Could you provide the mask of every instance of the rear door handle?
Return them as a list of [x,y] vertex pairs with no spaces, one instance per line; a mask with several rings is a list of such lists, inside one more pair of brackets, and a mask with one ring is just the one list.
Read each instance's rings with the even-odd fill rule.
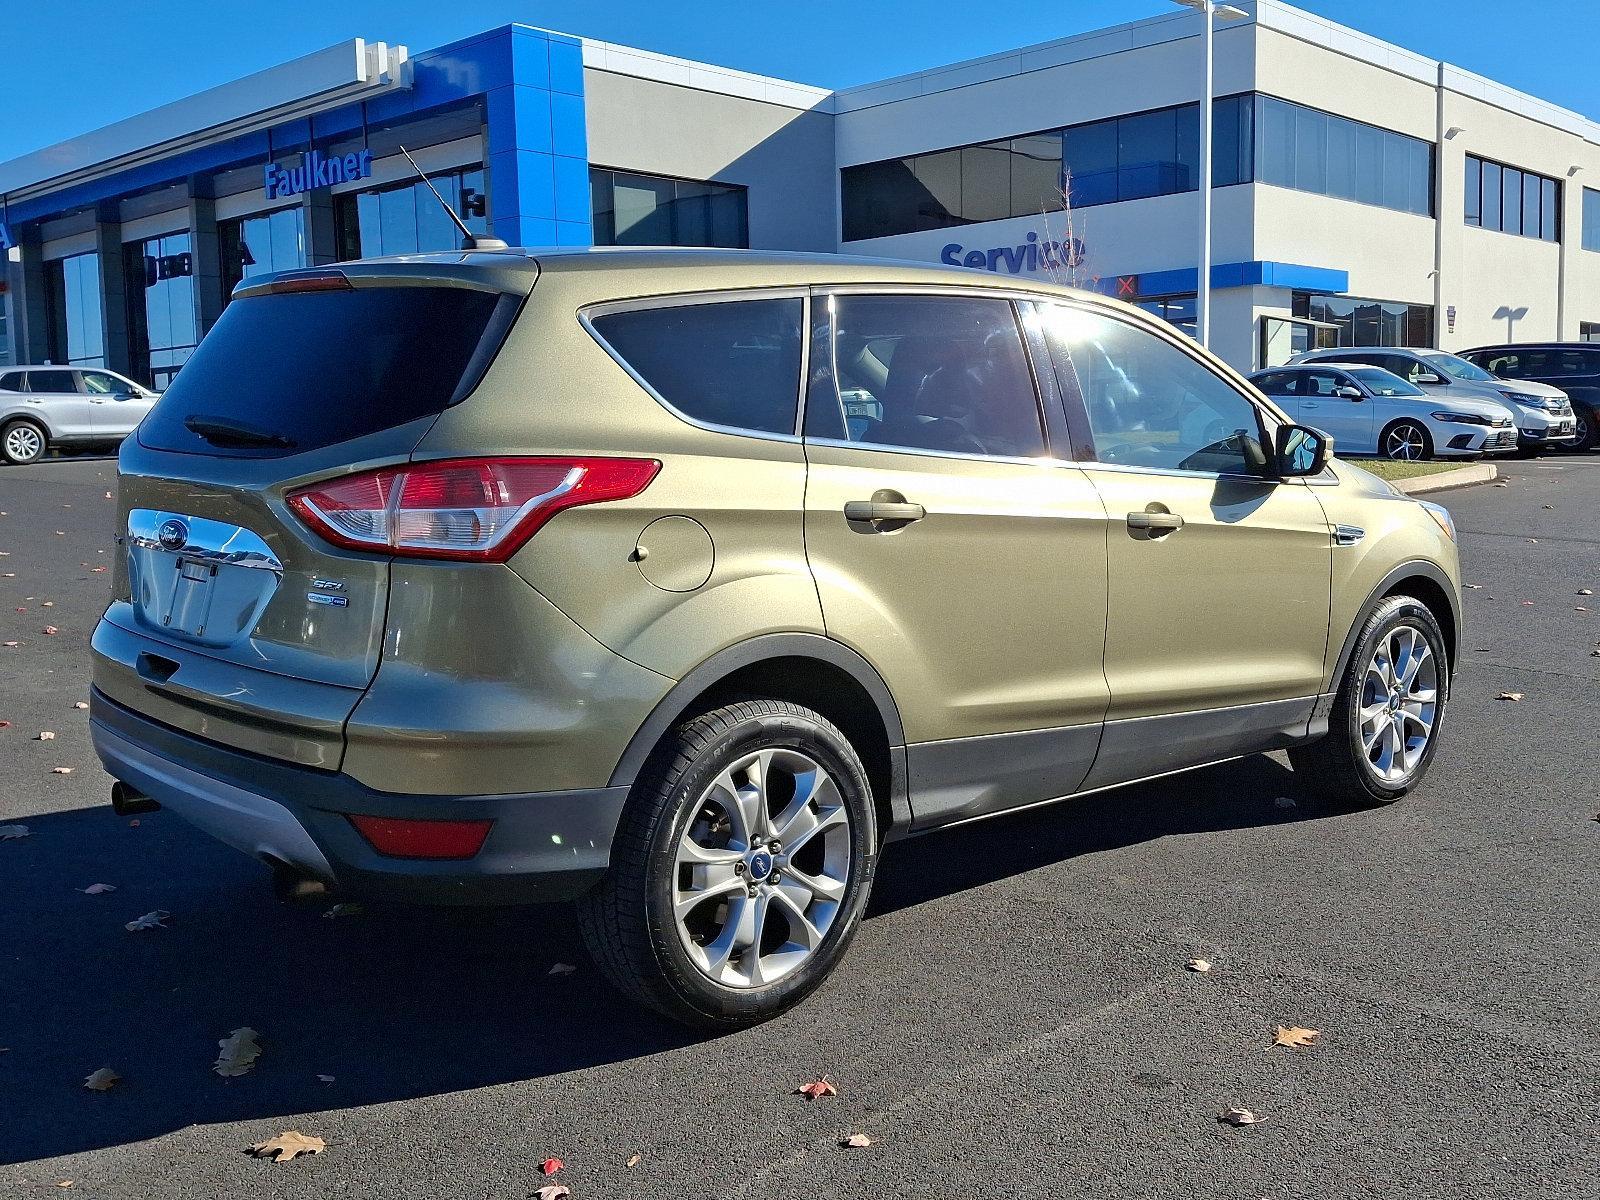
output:
[[908,523],[923,519],[927,515],[923,505],[907,502],[871,501],[848,501],[844,507],[844,515],[849,522],[887,522]]
[[1126,513],[1126,524],[1131,529],[1149,530],[1157,536],[1183,528],[1184,520],[1181,515],[1165,512],[1138,511]]

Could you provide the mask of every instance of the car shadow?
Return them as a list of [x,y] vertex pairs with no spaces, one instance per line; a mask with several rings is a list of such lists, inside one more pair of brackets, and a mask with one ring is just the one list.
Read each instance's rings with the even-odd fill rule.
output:
[[[423,909],[380,906],[330,918],[327,904],[283,904],[274,899],[267,870],[162,812],[131,820],[96,808],[22,818],[30,835],[0,845],[0,911],[5,913],[0,1003],[0,1162],[22,1162],[146,1140],[187,1126],[369,1105],[563,1073],[691,1045],[702,1036],[633,1007],[605,985],[584,951],[567,908]],[[1171,835],[1297,820],[1329,812],[1311,805],[1278,809],[1275,797],[1294,794],[1292,773],[1261,757],[897,844],[886,856],[868,918],[1064,859]],[[249,1077],[223,1080],[211,1071],[218,1040],[242,1025],[259,1031],[264,1055]],[[103,1095],[82,1088],[85,1076],[111,1066],[124,1080]],[[124,923],[158,909],[172,914],[164,928],[129,933]],[[79,889],[109,883],[117,890],[90,896]]]

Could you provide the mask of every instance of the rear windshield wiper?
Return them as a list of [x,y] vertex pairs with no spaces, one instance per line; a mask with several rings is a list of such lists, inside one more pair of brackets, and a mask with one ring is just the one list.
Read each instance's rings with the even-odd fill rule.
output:
[[224,418],[193,415],[185,418],[183,423],[190,431],[217,446],[293,448],[296,444],[293,440],[281,434],[256,428]]

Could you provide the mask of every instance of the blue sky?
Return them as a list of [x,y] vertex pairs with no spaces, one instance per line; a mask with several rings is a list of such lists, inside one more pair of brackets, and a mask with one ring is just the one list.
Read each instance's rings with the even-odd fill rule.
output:
[[[0,94],[0,161],[356,35],[403,43],[418,51],[510,21],[521,21],[823,86],[846,86],[1174,10],[1167,0],[808,0],[804,3],[752,3],[748,0],[557,0],[536,3],[492,0],[281,0],[268,4],[218,0],[163,0],[135,5],[123,0],[35,0],[8,6],[4,55],[6,83]],[[1594,68],[1600,41],[1600,0],[1301,0],[1299,6],[1429,56],[1443,59],[1600,119],[1600,72]]]

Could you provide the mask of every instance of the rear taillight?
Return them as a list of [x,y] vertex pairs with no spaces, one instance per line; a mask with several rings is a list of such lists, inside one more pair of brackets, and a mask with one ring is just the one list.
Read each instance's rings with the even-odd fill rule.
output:
[[293,511],[324,539],[343,547],[408,556],[492,562],[507,560],[549,519],[566,508],[636,496],[646,488],[661,466],[653,459],[524,457],[439,460],[401,465],[355,474],[294,491],[286,499]]

